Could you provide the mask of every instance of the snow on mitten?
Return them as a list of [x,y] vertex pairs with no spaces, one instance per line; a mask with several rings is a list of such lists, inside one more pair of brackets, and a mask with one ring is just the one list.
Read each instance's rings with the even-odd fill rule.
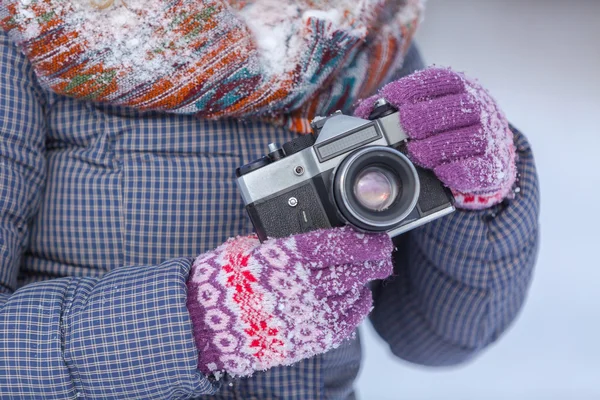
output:
[[387,278],[392,272],[392,242],[386,234],[364,234],[347,227],[316,231],[280,239],[268,240],[262,244],[253,236],[230,239],[219,247],[196,258],[188,280],[188,308],[191,315],[196,343],[199,353],[199,368],[204,374],[219,377],[224,371],[233,376],[248,376],[258,370],[265,370],[278,365],[288,365],[334,348],[351,335],[372,308],[372,296],[365,284],[371,280]]
[[453,191],[458,209],[484,209],[499,203],[511,194],[511,190],[516,178],[516,158],[512,132],[504,115],[490,94],[476,82],[459,73],[446,68],[428,68],[388,84],[382,88],[378,94],[362,101],[355,111],[355,115],[364,118],[368,117],[377,99],[383,98],[398,109],[401,125],[409,137],[407,148],[412,161],[425,168],[432,169],[440,180]]

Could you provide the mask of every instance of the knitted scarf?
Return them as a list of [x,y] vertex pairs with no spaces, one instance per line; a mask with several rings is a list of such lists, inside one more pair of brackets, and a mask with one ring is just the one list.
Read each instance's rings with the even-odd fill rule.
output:
[[0,25],[30,61],[41,85],[56,93],[80,99],[146,110],[193,114],[200,118],[268,118],[285,124],[293,131],[310,132],[309,121],[317,114],[327,114],[337,109],[348,110],[354,102],[373,93],[399,70],[420,17],[422,0],[63,0],[0,0]]

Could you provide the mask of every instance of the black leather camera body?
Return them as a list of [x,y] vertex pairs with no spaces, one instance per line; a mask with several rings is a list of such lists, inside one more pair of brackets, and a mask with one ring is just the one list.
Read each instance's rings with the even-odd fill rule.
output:
[[349,224],[364,232],[386,232],[392,237],[453,212],[453,196],[432,173],[413,164],[406,156],[405,143],[408,137],[401,127],[396,110],[381,99],[368,120],[345,115],[339,112],[325,118],[316,118],[312,123],[313,135],[300,136],[282,146],[269,144],[269,154],[237,169],[237,182],[249,216],[261,241],[320,229]]

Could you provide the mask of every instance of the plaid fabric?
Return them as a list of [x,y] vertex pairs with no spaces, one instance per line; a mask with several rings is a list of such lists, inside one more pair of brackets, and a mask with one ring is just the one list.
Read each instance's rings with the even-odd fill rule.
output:
[[392,351],[401,358],[424,365],[450,365],[469,359],[496,339],[514,319],[525,299],[538,251],[539,187],[532,153],[527,141],[521,133],[514,129],[518,156],[518,192],[513,200],[482,211],[459,211],[416,229],[396,240],[396,276],[376,286],[374,291],[375,307],[371,319],[377,331],[389,344]]
[[[263,154],[269,141],[284,142],[293,136],[287,131],[257,122],[199,121],[187,116],[143,113],[117,107],[97,106],[41,91],[26,60],[0,33],[0,292],[0,392],[3,398],[178,399],[288,399],[353,398],[352,385],[360,364],[360,343],[354,339],[332,352],[290,366],[259,373],[250,378],[213,384],[196,371],[197,354],[185,305],[187,272],[193,256],[221,244],[227,237],[252,230],[234,183],[234,167]],[[536,254],[538,195],[533,159],[525,139],[519,135],[521,191],[512,203],[487,212],[459,212],[400,238],[396,280],[375,285],[376,310],[371,317],[376,327],[397,355],[423,364],[448,364],[464,360],[498,337],[514,317],[523,301]]]

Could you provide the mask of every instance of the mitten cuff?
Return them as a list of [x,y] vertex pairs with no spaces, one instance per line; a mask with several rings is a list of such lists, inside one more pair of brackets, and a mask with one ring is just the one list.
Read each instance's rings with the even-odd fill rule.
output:
[[459,209],[468,210],[480,210],[489,208],[500,203],[505,199],[514,197],[513,188],[515,184],[517,175],[516,160],[516,155],[514,146],[510,146],[510,160],[508,169],[507,178],[499,189],[495,191],[471,194],[472,193],[463,193],[457,190],[451,189],[453,195],[455,199],[455,207]]
[[495,193],[487,194],[480,194],[476,195],[472,194],[465,194],[452,190],[455,200],[455,207],[464,210],[480,210],[489,208],[501,202],[508,197],[510,191],[502,190]]

